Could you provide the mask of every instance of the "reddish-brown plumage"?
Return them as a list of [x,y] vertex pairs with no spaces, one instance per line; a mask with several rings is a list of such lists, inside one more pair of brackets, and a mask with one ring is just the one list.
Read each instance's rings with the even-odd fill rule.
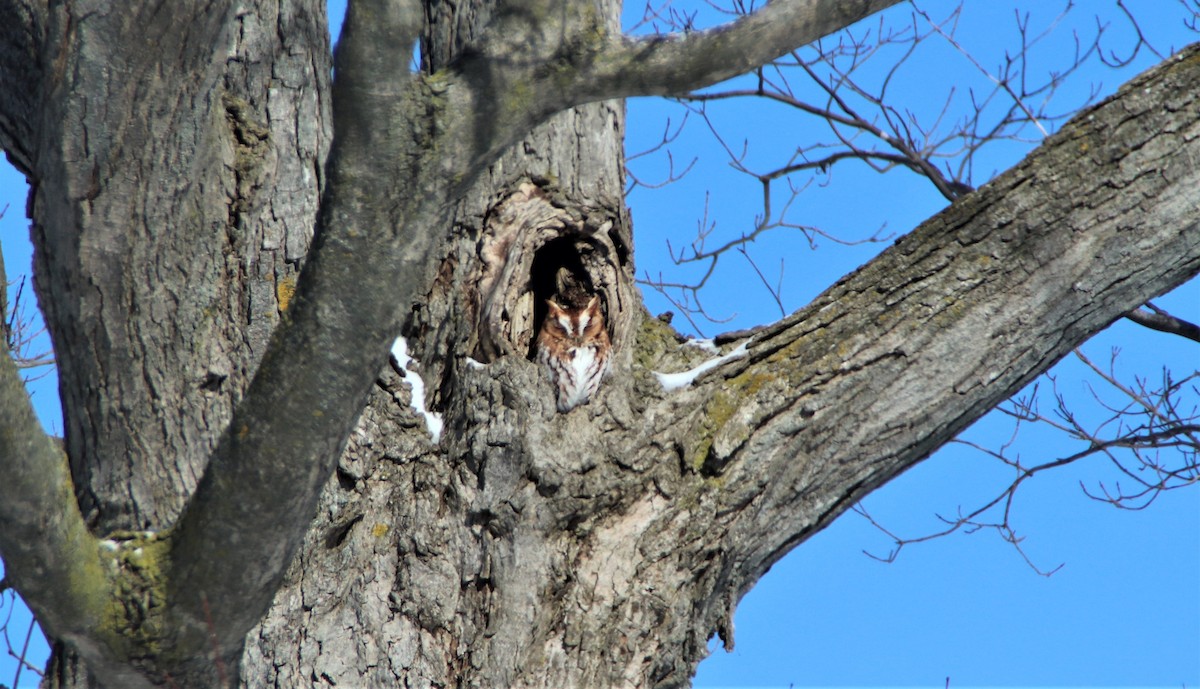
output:
[[548,312],[537,338],[537,359],[544,365],[556,390],[557,410],[564,412],[589,401],[595,394],[601,382],[610,373],[611,345],[598,297],[593,295],[583,308],[563,307],[553,300],[547,300]]

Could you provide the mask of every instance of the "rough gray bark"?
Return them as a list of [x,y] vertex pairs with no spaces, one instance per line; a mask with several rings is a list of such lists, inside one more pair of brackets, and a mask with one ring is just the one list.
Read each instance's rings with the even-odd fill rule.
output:
[[[166,527],[179,515],[248,381],[292,292],[313,229],[329,138],[329,59],[323,2],[266,4],[242,14],[225,4],[174,5],[169,12],[142,7],[8,2],[0,4],[0,24],[20,36],[21,60],[4,61],[6,83],[21,82],[0,127],[4,148],[34,184],[31,198],[37,286],[58,356],[71,478],[83,517],[96,534]],[[97,620],[80,608],[66,624],[44,624],[62,639],[96,634]],[[55,619],[49,608],[27,594],[44,623]],[[62,579],[45,580],[49,596],[63,594]],[[91,605],[103,605],[102,591],[91,590]]]
[[[518,357],[501,358],[482,370],[462,363],[473,349],[447,350],[433,330],[416,333],[425,378],[442,382],[429,398],[447,416],[448,429],[439,447],[433,449],[396,375],[385,375],[323,499],[316,526],[248,654],[246,678],[251,687],[287,687],[317,677],[338,685],[595,686],[685,685],[714,630],[732,643],[732,606],[772,563],[874,488],[918,461],[1116,316],[1200,268],[1195,171],[1179,152],[1200,128],[1194,114],[1195,53],[1189,70],[1131,85],[1101,109],[1080,118],[1018,168],[941,214],[800,312],[754,336],[748,354],[683,393],[664,394],[647,372],[693,365],[658,321],[644,318],[620,369],[630,374],[608,385],[596,404],[559,416],[535,366]],[[428,300],[431,307],[472,291],[471,270],[460,270]],[[487,245],[486,232],[447,264],[459,266]]]
[[[98,530],[160,528],[177,518],[277,323],[281,296],[290,293],[312,232],[329,135],[329,56],[311,49],[325,42],[324,3],[288,3],[238,15],[223,5],[178,6],[169,12],[156,12],[153,6],[128,6],[119,11],[62,5],[38,13],[36,54],[41,73],[13,68],[7,75],[41,77],[28,92],[36,108],[22,119],[22,128],[36,126],[36,136],[14,129],[5,150],[37,149],[13,157],[35,184],[31,201],[36,248],[36,283],[58,354],[68,452],[84,517]],[[179,47],[163,65],[158,61],[166,45]]]
[[[49,686],[174,686],[684,686],[714,631],[730,642],[734,604],[773,562],[872,489],[920,459],[1105,324],[1200,271],[1196,170],[1200,69],[1195,50],[1170,62],[1071,124],[1018,168],[939,215],[796,314],[754,335],[746,355],[679,393],[663,393],[650,372],[694,365],[665,326],[644,314],[632,285],[632,231],[621,198],[622,107],[606,97],[679,92],[766,59],[892,2],[778,1],[735,27],[672,39],[621,39],[612,2],[566,13],[559,3],[354,2],[340,45],[332,91],[322,3],[172,4],[172,11],[0,0],[0,82],[29,88],[0,107],[0,143],[32,180],[38,286],[61,365],[69,463],[37,428],[9,359],[0,362],[0,467],[0,549],[19,589],[61,645]],[[617,351],[614,377],[591,404],[561,415],[528,347],[559,267],[602,294]],[[435,446],[411,407],[407,374],[382,365],[389,340],[403,331],[447,430]],[[403,71],[418,37],[425,45],[425,74]]]

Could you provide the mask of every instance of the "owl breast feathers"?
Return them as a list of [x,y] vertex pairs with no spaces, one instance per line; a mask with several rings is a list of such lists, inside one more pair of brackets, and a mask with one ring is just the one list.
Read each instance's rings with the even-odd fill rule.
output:
[[583,308],[569,308],[561,306],[552,299],[547,301],[548,312],[537,338],[537,359],[544,365],[556,391],[557,411],[564,412],[589,401],[609,372],[610,366],[611,345],[597,295],[593,295]]

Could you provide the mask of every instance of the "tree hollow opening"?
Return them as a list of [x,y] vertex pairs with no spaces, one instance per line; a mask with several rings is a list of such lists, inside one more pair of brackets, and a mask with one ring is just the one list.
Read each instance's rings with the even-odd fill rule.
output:
[[[607,316],[607,302],[602,291],[597,290],[588,264],[593,263],[598,259],[606,263],[603,248],[584,236],[573,234],[552,239],[535,252],[530,271],[529,289],[533,296],[534,320],[535,329],[540,329],[548,310],[547,301],[552,299],[562,306],[570,308],[582,308],[593,295],[599,294],[602,309]],[[536,337],[529,342],[527,356],[532,359],[536,353]]]

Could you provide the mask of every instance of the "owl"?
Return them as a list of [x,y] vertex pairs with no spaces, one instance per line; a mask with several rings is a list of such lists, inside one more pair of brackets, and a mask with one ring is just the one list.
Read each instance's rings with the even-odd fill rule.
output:
[[537,359],[544,365],[556,391],[558,412],[566,412],[579,405],[588,402],[610,370],[611,345],[598,297],[593,295],[582,308],[568,308],[561,306],[553,299],[547,300],[548,312],[537,338]]

